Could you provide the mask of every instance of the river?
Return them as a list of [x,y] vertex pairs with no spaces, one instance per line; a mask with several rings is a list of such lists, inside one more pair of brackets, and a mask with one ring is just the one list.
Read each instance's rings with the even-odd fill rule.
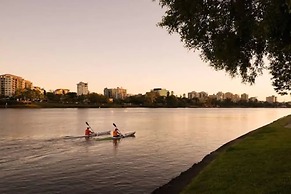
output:
[[[99,108],[93,109],[0,109],[0,193],[97,193],[106,194],[117,193],[122,194],[151,193],[155,188],[159,187],[189,168],[195,163],[201,161],[204,156],[215,150],[222,145],[248,132],[265,125],[277,119],[290,114],[291,109],[243,108],[213,108],[209,109],[197,108],[160,108],[156,109],[144,108],[104,109]],[[85,122],[88,122],[94,131],[114,130],[113,123],[117,125],[121,132],[136,131],[136,136],[115,141],[109,140],[105,141],[87,140],[80,138],[69,138],[65,136],[82,136],[86,127]]]

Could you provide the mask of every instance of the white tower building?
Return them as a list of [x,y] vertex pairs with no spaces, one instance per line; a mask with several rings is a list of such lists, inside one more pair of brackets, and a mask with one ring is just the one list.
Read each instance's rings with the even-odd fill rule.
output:
[[88,83],[80,82],[77,84],[77,94],[78,96],[83,95],[87,95],[89,93],[88,88]]

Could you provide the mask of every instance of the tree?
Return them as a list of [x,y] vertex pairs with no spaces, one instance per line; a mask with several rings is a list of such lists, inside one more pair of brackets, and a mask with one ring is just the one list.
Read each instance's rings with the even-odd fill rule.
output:
[[166,101],[167,107],[177,107],[178,105],[178,101],[177,97],[173,95],[170,95],[166,97]]
[[43,100],[44,96],[41,92],[37,90],[33,90],[29,88],[26,88],[22,89],[17,89],[14,95],[13,96],[18,99],[25,100],[29,100],[34,101]]
[[158,98],[160,96],[159,93],[151,91],[152,92],[147,92],[145,96],[145,105],[148,106],[152,106],[154,103],[156,98]]
[[[170,34],[177,33],[181,36],[181,40],[189,50],[200,50],[202,59],[210,64],[216,70],[224,70],[229,73],[232,77],[238,76],[242,76],[242,82],[253,84],[257,76],[262,74],[263,69],[268,69],[272,76],[272,84],[276,92],[280,94],[287,94],[291,89],[291,0],[185,0],[160,0],[160,5],[167,9],[159,25],[166,28]],[[266,56],[269,62],[263,61]]]
[[133,105],[137,105],[141,106],[144,105],[145,101],[145,95],[133,95],[135,96],[130,96],[125,99],[125,102],[128,103],[132,103]]
[[60,102],[61,96],[62,95],[56,94],[55,94],[52,92],[46,92],[46,98],[48,102]]
[[154,100],[154,103],[158,106],[163,106],[165,103],[165,98],[167,97],[158,95]]
[[88,98],[90,102],[90,103],[97,104],[102,104],[107,103],[107,98],[103,95],[95,93],[90,93],[88,96]]
[[67,93],[63,96],[63,100],[68,103],[73,103],[77,101],[77,93],[75,92],[69,92]]

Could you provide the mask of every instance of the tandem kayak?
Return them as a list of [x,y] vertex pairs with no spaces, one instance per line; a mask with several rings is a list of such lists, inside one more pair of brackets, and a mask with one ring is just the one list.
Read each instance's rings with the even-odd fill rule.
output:
[[103,140],[116,140],[125,138],[130,137],[135,137],[135,133],[137,132],[134,131],[132,132],[127,132],[122,135],[124,136],[112,137],[113,136],[107,137],[99,137],[93,139],[95,140],[100,140],[98,141]]
[[110,135],[111,133],[111,131],[109,130],[107,131],[105,131],[97,132],[89,136],[84,135],[80,136],[66,136],[63,138],[68,139],[83,138],[90,137],[96,137],[106,135]]
[[[111,133],[110,129],[109,131],[98,132],[94,134],[94,136],[99,136],[106,135],[110,135]],[[97,135],[95,135],[95,134],[96,134]]]

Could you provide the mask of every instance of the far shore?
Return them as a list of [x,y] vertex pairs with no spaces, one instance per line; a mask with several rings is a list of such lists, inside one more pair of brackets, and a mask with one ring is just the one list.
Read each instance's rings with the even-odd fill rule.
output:
[[259,106],[258,107],[254,106],[230,106],[224,107],[214,106],[216,107],[211,106],[207,107],[203,106],[166,106],[162,105],[158,106],[159,105],[147,106],[139,105],[119,104],[109,104],[111,103],[105,104],[88,104],[68,103],[57,103],[37,102],[33,102],[31,103],[18,103],[10,104],[12,103],[4,104],[0,104],[0,109],[10,108],[291,108],[291,104],[290,107],[287,103],[288,106]]
[[[250,132],[231,141],[225,144],[216,150],[205,156],[200,162],[196,163],[190,168],[171,180],[166,184],[156,189],[151,193],[156,194],[176,194],[181,193],[185,194],[198,193],[224,193],[215,188],[212,190],[208,188],[212,187],[208,185],[205,186],[205,179],[202,179],[201,176],[206,176],[204,171],[208,170],[208,175],[210,173],[214,180],[216,175],[215,167],[217,158],[221,158],[222,162],[231,163],[232,161],[224,160],[225,153],[230,154],[232,150],[236,150],[236,147],[240,146],[248,141],[252,138],[255,142],[259,136],[266,136],[265,140],[260,139],[263,143],[268,145],[272,144],[267,141],[276,141],[276,145],[270,145],[270,146],[275,146],[276,149],[280,149],[281,143],[284,147],[283,141],[290,141],[289,136],[291,137],[291,115],[289,115],[260,128]],[[287,188],[273,188],[271,183],[268,189],[272,189],[276,191],[273,193],[287,193],[286,191],[291,188],[291,178],[288,183],[282,183],[281,187],[285,187]],[[245,168],[248,168],[260,159],[261,153],[257,152],[250,154],[253,158],[251,159],[252,163],[245,164]],[[278,173],[282,170],[291,176],[291,165],[288,165],[289,168],[282,169],[281,165],[279,166],[274,166],[271,168],[275,168]],[[250,189],[246,191],[253,191],[251,186],[247,185],[240,185],[236,188],[238,193],[243,193],[243,191],[240,191],[240,186],[248,189]],[[282,153],[284,154],[277,157],[286,157],[285,155],[289,155],[285,159],[283,162],[290,163],[291,156],[286,153]],[[285,133],[287,130],[287,134],[281,134],[282,139],[273,140],[278,136],[278,133]],[[265,150],[263,151],[274,153],[274,150],[265,146]],[[247,151],[244,153],[243,157],[248,154],[249,150],[256,149],[253,147],[247,147]],[[266,176],[272,176],[277,177],[281,174],[276,175],[274,174],[266,174]],[[291,147],[289,142],[286,142],[289,152]],[[227,179],[231,179],[233,178],[226,175]],[[219,180],[225,184],[226,180]],[[209,169],[210,163],[213,168]],[[271,163],[275,161],[265,161]],[[210,190],[205,191],[205,187]],[[246,177],[251,179],[253,177]],[[258,193],[265,193],[259,191]],[[240,152],[239,148],[237,152]],[[271,180],[274,177],[270,177]],[[215,179],[216,183],[219,185]],[[252,183],[255,185],[257,183]],[[275,186],[280,187],[280,185]],[[197,190],[193,189],[196,188]]]

